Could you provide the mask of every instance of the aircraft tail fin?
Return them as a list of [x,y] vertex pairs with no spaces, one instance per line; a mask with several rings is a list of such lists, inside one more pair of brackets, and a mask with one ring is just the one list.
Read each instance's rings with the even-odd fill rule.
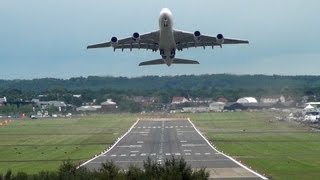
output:
[[199,62],[194,60],[183,59],[179,58],[175,58],[172,63],[173,64],[199,64]]

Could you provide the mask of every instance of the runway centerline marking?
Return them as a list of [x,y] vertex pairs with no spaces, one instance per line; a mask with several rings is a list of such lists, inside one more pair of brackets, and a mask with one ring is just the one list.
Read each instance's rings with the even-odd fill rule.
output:
[[161,135],[160,142],[159,157],[160,155],[159,161],[160,159],[159,163],[161,164],[162,160],[163,156],[162,158],[163,150],[164,136],[164,129],[165,125],[164,127],[164,121],[162,121]]

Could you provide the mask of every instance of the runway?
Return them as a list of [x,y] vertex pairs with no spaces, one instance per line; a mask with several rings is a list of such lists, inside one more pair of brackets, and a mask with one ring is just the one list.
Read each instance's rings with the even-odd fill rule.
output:
[[189,120],[175,120],[163,119],[153,120],[139,120],[126,135],[115,144],[114,147],[105,153],[82,164],[89,169],[96,169],[100,168],[101,164],[107,160],[112,160],[118,166],[125,169],[131,164],[142,167],[144,160],[149,157],[161,164],[164,163],[165,159],[173,156],[178,157],[184,156],[183,157],[192,168],[199,168],[206,167],[210,172],[210,178],[243,179],[267,179],[259,174],[258,174],[237,162],[236,162],[229,157],[214,149],[202,135],[198,131]]

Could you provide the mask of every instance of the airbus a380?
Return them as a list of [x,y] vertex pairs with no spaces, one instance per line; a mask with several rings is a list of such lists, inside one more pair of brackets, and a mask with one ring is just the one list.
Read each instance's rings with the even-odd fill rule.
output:
[[117,49],[130,49],[131,52],[133,48],[134,49],[150,49],[155,52],[159,50],[162,58],[154,60],[146,61],[139,64],[139,66],[165,64],[169,66],[172,64],[199,64],[199,61],[177,58],[175,57],[176,53],[176,50],[180,51],[193,47],[211,47],[218,46],[222,47],[223,44],[248,44],[249,42],[245,40],[240,40],[224,38],[223,34],[218,34],[215,38],[214,36],[202,35],[199,30],[193,33],[177,30],[173,28],[173,19],[171,11],[167,8],[163,8],[160,13],[159,22],[159,30],[143,34],[139,34],[138,32],[134,32],[132,36],[127,38],[119,39],[116,37],[112,37],[110,41],[103,43],[91,45],[87,47],[88,49],[92,48],[96,48],[113,47],[114,51]]

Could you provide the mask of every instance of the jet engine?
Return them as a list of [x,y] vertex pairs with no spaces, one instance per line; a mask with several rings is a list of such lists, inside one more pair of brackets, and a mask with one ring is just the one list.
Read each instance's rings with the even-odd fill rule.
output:
[[201,34],[200,31],[195,31],[194,34],[194,39],[195,41],[199,41],[200,39]]
[[117,37],[112,37],[111,40],[111,46],[114,47],[118,45],[118,41]]
[[140,36],[138,32],[134,32],[136,33],[133,33],[132,38],[134,41],[140,41]]
[[221,45],[222,44],[224,43],[224,36],[222,34],[218,34],[216,38],[217,38],[217,43]]

